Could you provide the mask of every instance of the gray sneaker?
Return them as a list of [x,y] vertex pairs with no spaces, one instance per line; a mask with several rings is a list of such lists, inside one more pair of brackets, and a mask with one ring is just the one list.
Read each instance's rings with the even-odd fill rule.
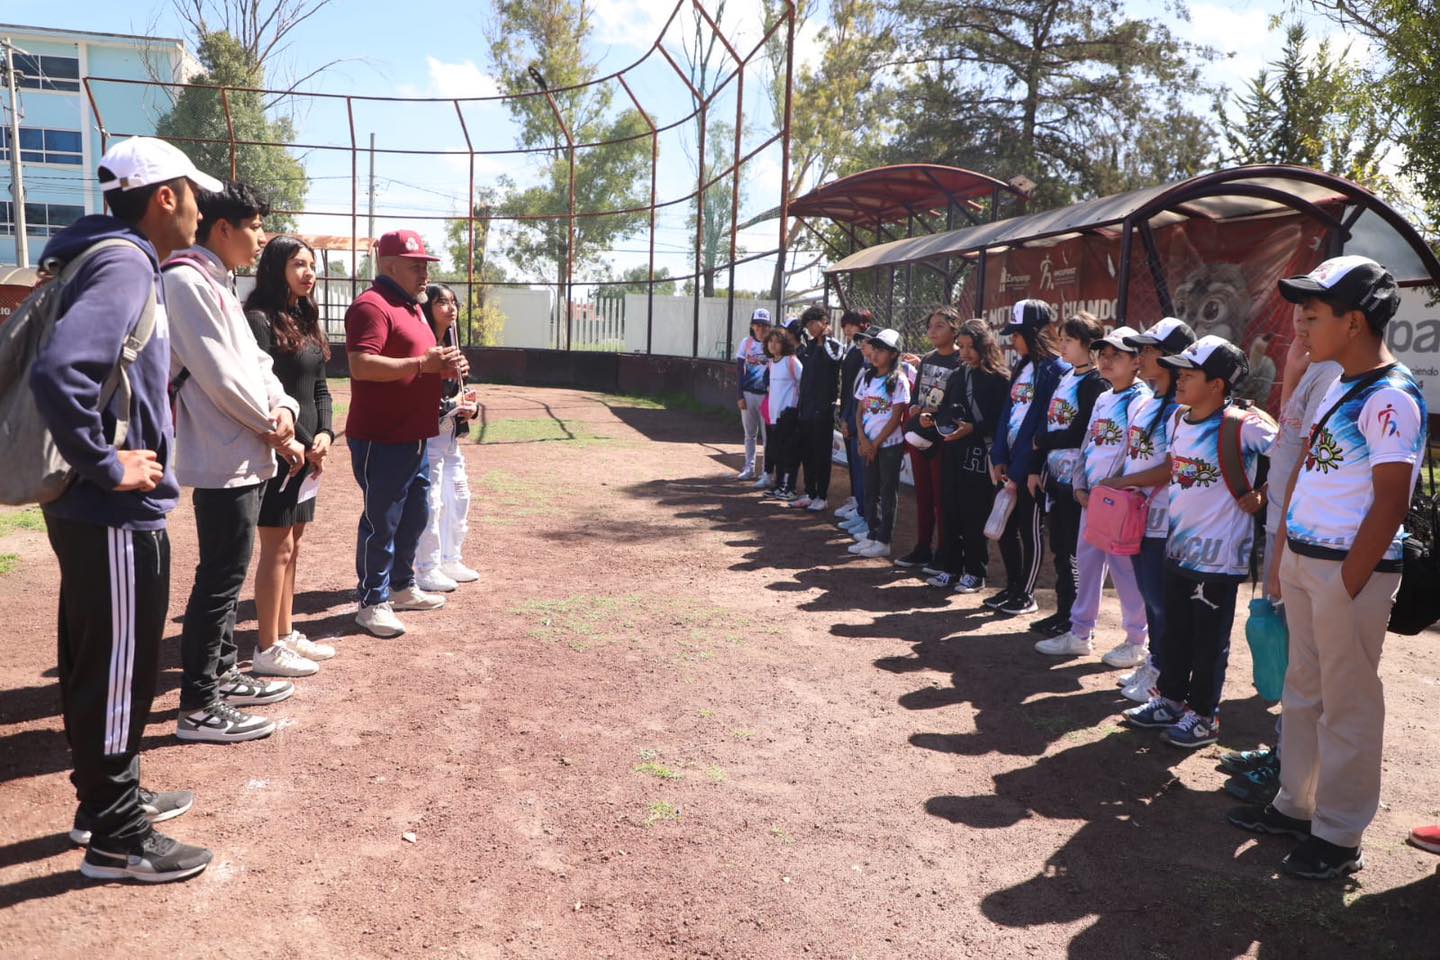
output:
[[225,743],[242,742],[267,737],[275,731],[276,725],[273,720],[241,712],[222,700],[202,710],[190,712],[182,712],[177,721],[177,738],[187,741]]
[[[184,814],[192,807],[194,799],[193,793],[189,791],[152,792],[142,787],[138,790],[140,809],[152,824],[172,819]],[[77,807],[74,823],[69,833],[72,842],[81,846],[89,845],[92,836],[93,822],[83,807]]]
[[293,695],[295,688],[293,683],[283,680],[270,680],[250,674],[244,674],[236,670],[232,670],[219,680],[218,692],[221,700],[232,706],[242,706],[263,705],[283,701]]
[[204,848],[188,845],[152,831],[138,846],[129,850],[102,850],[93,845],[89,847],[79,869],[84,876],[96,879],[132,879],[152,883],[180,880],[201,873],[211,861],[213,854]]

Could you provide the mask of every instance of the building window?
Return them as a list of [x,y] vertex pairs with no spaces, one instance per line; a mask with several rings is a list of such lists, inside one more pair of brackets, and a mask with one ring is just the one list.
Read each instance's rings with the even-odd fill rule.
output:
[[[46,163],[80,165],[83,161],[82,134],[74,131],[21,127],[20,132],[20,143],[21,161],[28,163]],[[0,127],[0,162],[9,162],[10,132],[8,128]]]
[[[75,205],[26,202],[25,207],[27,236],[47,237],[72,224],[84,215],[84,206]],[[0,201],[0,235],[10,236],[15,233],[12,205],[10,201]]]
[[80,88],[78,58],[71,57],[24,55],[14,56],[14,63],[18,76],[18,87],[55,92],[78,92]]

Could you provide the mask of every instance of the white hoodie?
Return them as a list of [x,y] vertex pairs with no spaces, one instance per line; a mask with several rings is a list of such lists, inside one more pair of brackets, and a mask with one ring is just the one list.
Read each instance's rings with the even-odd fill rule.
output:
[[276,474],[275,453],[259,436],[274,429],[269,412],[279,406],[298,413],[298,403],[287,395],[273,372],[271,356],[259,347],[232,287],[232,278],[216,255],[201,245],[173,255],[162,274],[170,322],[172,383],[184,369],[189,374],[175,393],[175,474],[181,486],[215,489],[247,486],[267,481]]

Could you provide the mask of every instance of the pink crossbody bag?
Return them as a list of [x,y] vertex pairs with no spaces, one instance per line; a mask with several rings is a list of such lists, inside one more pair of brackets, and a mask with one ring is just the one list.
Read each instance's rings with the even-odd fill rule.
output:
[[[1134,556],[1139,554],[1147,526],[1150,497],[1139,490],[1099,487],[1092,490],[1087,510],[1084,536],[1087,543],[1113,556]],[[1165,404],[1162,399],[1157,416],[1145,433],[1145,439],[1149,440],[1165,411]],[[1125,460],[1122,455],[1121,466],[1116,474],[1123,473]]]

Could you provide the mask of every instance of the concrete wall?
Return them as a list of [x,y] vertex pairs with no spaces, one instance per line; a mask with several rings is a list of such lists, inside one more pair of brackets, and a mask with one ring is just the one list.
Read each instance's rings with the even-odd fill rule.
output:
[[[726,324],[730,322],[730,353],[748,333],[749,319],[754,309],[763,307],[775,315],[775,301],[738,298],[734,301],[733,320],[729,318],[730,310],[726,297],[701,298],[698,357],[708,359],[726,359]],[[689,296],[655,296],[652,338],[649,353],[690,358],[695,346],[694,299]],[[627,294],[625,298],[625,350],[634,353],[646,353],[648,303],[646,294]]]

